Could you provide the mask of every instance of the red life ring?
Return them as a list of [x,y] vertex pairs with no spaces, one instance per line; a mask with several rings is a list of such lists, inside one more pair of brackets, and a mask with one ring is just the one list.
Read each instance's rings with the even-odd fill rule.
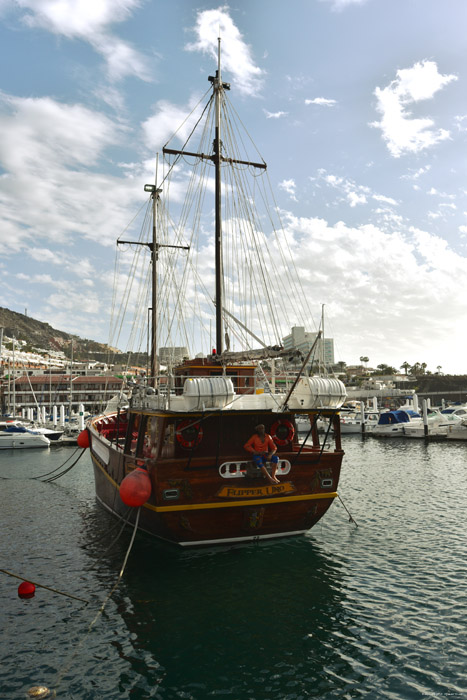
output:
[[203,438],[203,430],[200,421],[194,421],[191,419],[187,419],[179,422],[176,428],[175,434],[178,442],[184,449],[191,449],[198,446]]
[[292,441],[294,437],[295,431],[293,424],[287,420],[277,420],[271,427],[271,436],[278,446],[282,446],[286,445]]

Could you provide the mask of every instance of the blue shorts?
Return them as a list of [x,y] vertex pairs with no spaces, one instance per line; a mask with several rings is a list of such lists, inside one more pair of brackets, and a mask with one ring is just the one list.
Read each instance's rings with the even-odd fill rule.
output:
[[[266,465],[266,463],[268,460],[268,453],[258,453],[254,454],[252,460],[257,467],[260,468]],[[277,454],[271,456],[270,462],[277,465],[279,461]]]

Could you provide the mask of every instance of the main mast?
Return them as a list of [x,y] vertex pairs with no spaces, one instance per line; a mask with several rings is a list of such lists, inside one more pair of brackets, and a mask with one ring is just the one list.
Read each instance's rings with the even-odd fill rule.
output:
[[215,106],[216,110],[216,116],[213,160],[215,165],[215,265],[216,277],[215,284],[216,306],[216,349],[220,355],[223,351],[223,320],[222,316],[223,304],[223,272],[222,249],[222,198],[221,175],[221,150],[222,146],[221,135],[221,98],[223,94],[223,86],[221,77],[220,46],[221,40],[219,36],[218,41],[218,67],[213,84],[216,102]]
[[191,156],[202,159],[210,160],[214,164],[215,172],[215,298],[216,320],[216,351],[219,356],[224,350],[223,315],[224,311],[223,294],[224,296],[222,241],[222,189],[221,166],[223,161],[228,161],[232,165],[237,164],[266,169],[266,163],[256,163],[245,160],[240,160],[224,157],[222,153],[222,107],[225,90],[230,90],[230,84],[222,82],[221,71],[221,40],[219,36],[218,41],[218,63],[216,75],[207,77],[213,87],[213,94],[215,101],[215,115],[213,149],[212,155],[191,152],[187,150],[179,150],[163,147],[163,154]]

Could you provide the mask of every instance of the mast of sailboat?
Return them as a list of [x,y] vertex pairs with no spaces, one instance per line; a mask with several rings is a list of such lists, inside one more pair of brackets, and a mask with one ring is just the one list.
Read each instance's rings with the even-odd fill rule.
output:
[[[159,196],[162,190],[158,189],[156,185],[148,184],[144,185],[144,192],[150,193],[152,201],[152,240],[149,242],[142,242],[126,240],[118,240],[116,244],[144,245],[148,247],[151,253],[152,273],[152,288],[151,301],[152,305],[151,312],[151,326],[150,377],[148,380],[152,386],[156,387],[157,383],[157,284],[157,263],[160,245],[157,241],[157,205],[159,200]],[[163,246],[166,247],[180,247],[178,246]]]
[[213,88],[215,93],[216,107],[216,116],[213,160],[215,167],[215,269],[216,278],[215,283],[216,313],[216,350],[220,355],[223,350],[223,321],[222,310],[223,306],[222,263],[222,197],[221,174],[221,150],[222,146],[221,137],[221,100],[223,88],[221,76],[221,40],[219,36],[218,41],[218,67],[215,78],[213,82]]
[[73,379],[72,375],[73,367],[73,339],[71,342],[71,353],[70,366],[69,389],[69,421],[71,421],[72,411],[72,401],[73,383],[72,385]]
[[152,336],[151,343],[151,352],[150,375],[152,379],[152,384],[155,388],[157,384],[156,376],[157,378],[157,264],[158,256],[157,233],[157,202],[161,190],[155,187],[152,192],[153,215],[152,218],[152,245],[151,249],[152,257],[152,300],[151,323],[151,332]]
[[325,342],[324,337],[325,339],[324,330],[324,304],[322,304],[321,325],[322,336],[320,340],[320,362],[321,366],[319,372],[319,373],[326,374],[325,357]]
[[217,355],[221,355],[224,349],[223,316],[224,305],[223,300],[223,270],[222,247],[222,192],[221,169],[222,161],[227,160],[231,165],[238,164],[266,169],[266,162],[256,163],[244,160],[237,160],[230,158],[225,158],[222,154],[221,121],[223,95],[225,90],[230,90],[230,84],[222,81],[221,72],[221,40],[219,36],[217,53],[218,63],[216,75],[207,77],[212,84],[215,101],[215,128],[212,155],[191,152],[163,147],[163,154],[191,156],[212,161],[215,167],[215,290],[216,330],[216,349]]
[[117,244],[143,245],[148,247],[151,252],[152,274],[152,289],[151,328],[151,350],[150,375],[149,382],[153,387],[157,387],[157,296],[158,292],[157,285],[157,264],[160,248],[173,248],[189,250],[189,246],[162,244],[158,243],[157,218],[157,209],[162,189],[158,189],[156,185],[146,184],[143,190],[151,194],[152,202],[152,240],[149,242],[142,242],[126,240],[118,240]]

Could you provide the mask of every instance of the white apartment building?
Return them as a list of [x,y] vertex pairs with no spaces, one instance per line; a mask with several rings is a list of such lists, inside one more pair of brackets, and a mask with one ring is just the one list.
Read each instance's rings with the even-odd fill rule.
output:
[[182,363],[189,355],[188,349],[185,347],[181,347],[178,346],[174,347],[161,347],[157,349],[159,364],[167,366],[167,365],[174,366]]
[[[304,327],[294,326],[291,330],[292,333],[282,338],[284,349],[289,350],[300,350],[304,357],[309,352],[319,333],[313,332],[306,332]],[[327,369],[335,364],[334,355],[334,342],[332,338],[320,338],[317,342],[312,358],[309,359],[313,361],[313,366],[317,366],[321,362]]]

